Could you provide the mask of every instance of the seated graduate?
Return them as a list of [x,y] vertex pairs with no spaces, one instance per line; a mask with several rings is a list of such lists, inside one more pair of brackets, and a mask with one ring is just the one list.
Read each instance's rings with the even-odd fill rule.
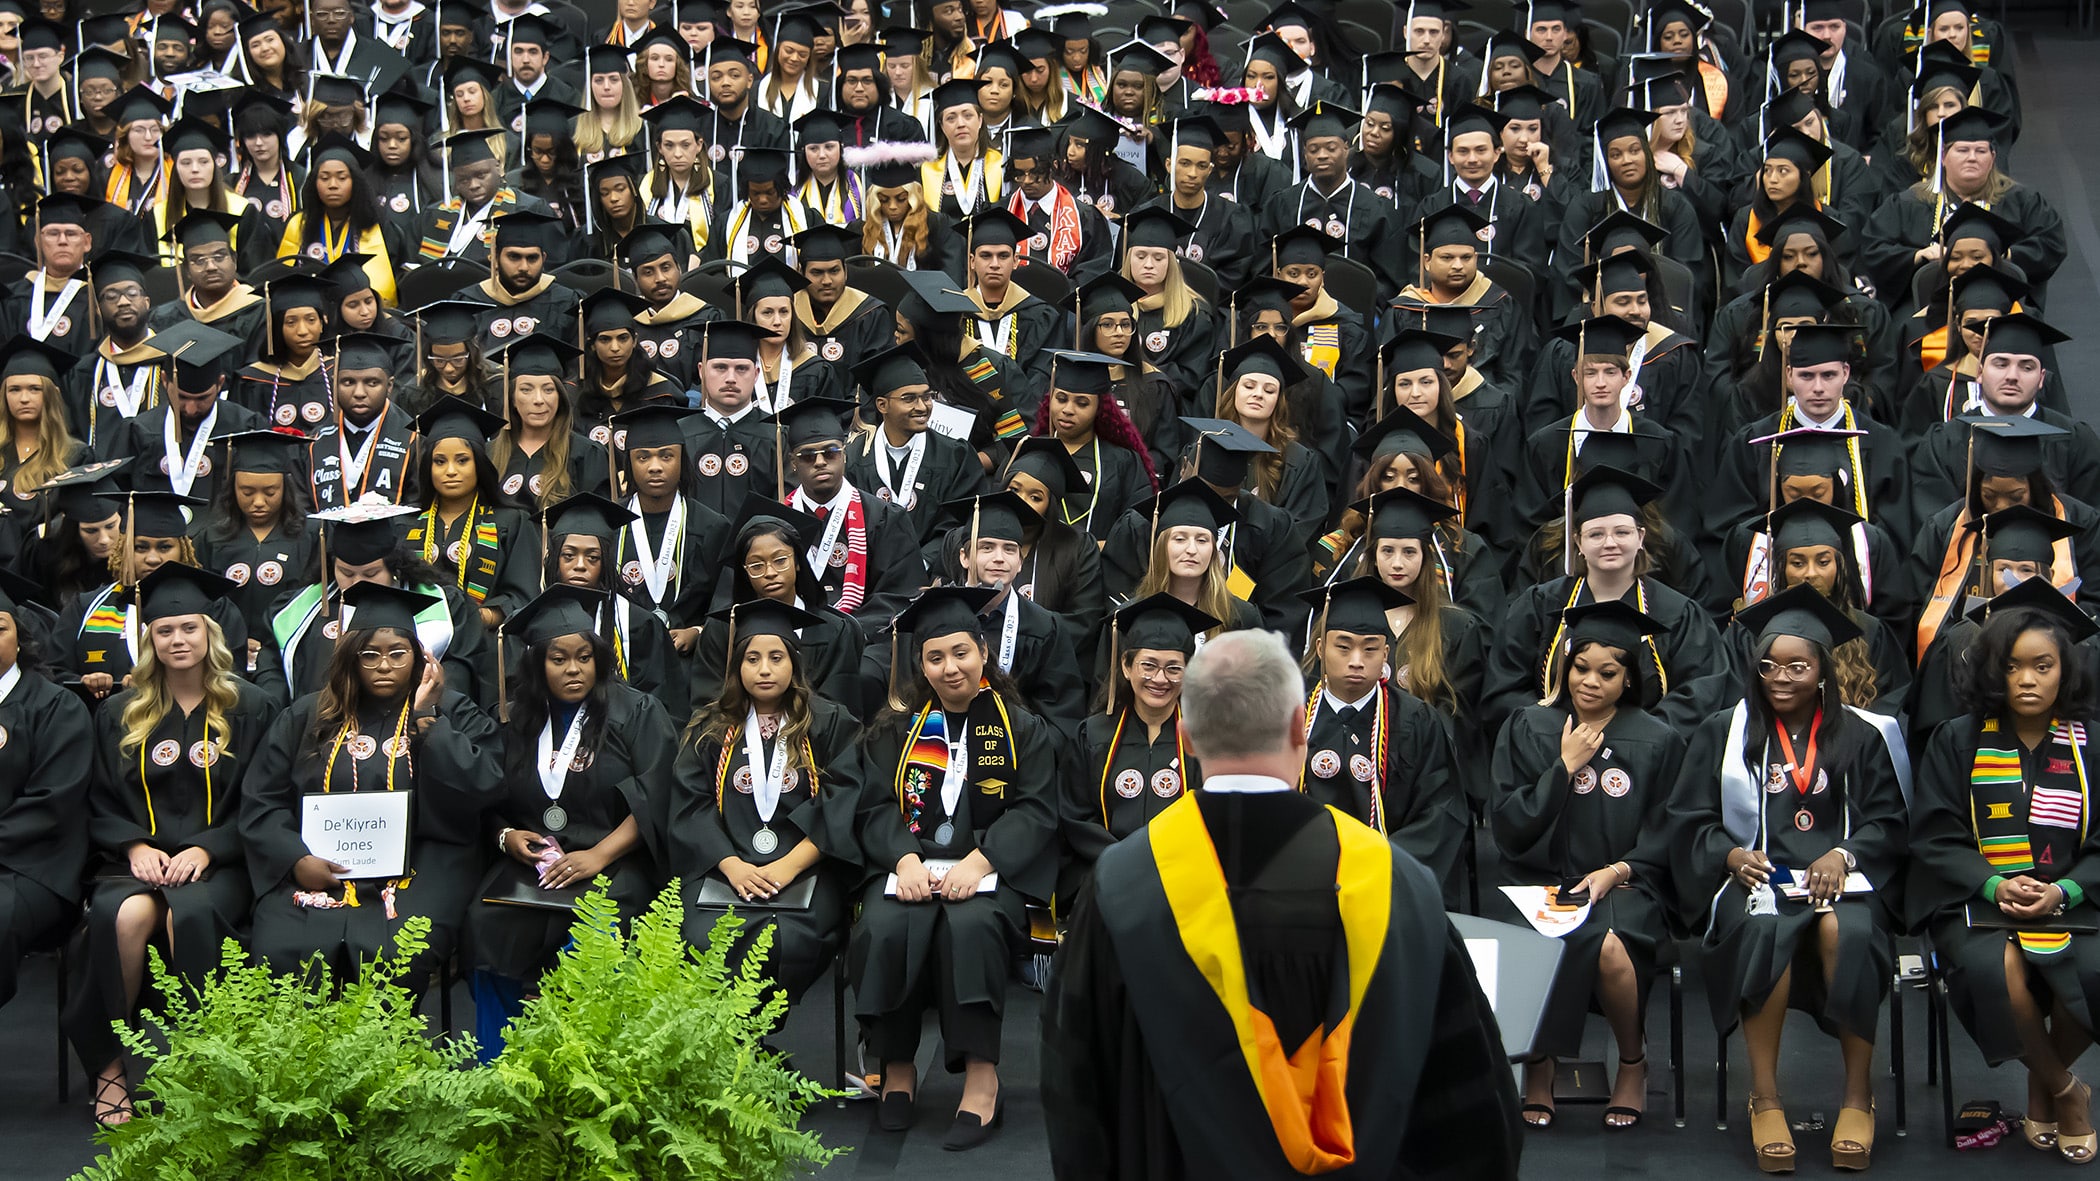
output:
[[807,557],[832,607],[878,627],[888,622],[926,579],[914,531],[893,503],[869,496],[845,477],[852,403],[832,398],[813,398],[796,402],[783,412],[784,440],[794,486],[785,503],[813,517],[823,526]]
[[501,1048],[505,1025],[569,938],[573,898],[603,876],[624,920],[644,912],[663,880],[665,854],[661,821],[669,806],[676,726],[656,698],[620,682],[612,648],[597,628],[607,597],[601,592],[556,584],[509,618],[505,632],[523,639],[523,657],[498,749],[485,749],[483,758],[501,761],[498,795],[480,821],[502,854],[488,870],[465,916],[472,956],[477,1040],[488,1057]]
[[95,1078],[94,1115],[106,1127],[131,1118],[131,1092],[114,1024],[138,1012],[149,944],[159,948],[177,975],[196,983],[219,967],[221,943],[245,931],[252,901],[237,825],[244,777],[272,719],[271,695],[240,678],[224,633],[206,611],[212,601],[234,593],[235,583],[195,567],[168,562],[144,580],[142,617],[146,636],[128,686],[97,712],[93,737],[82,744],[94,761],[85,814],[95,867],[87,934],[88,962],[65,1003],[64,1026],[82,1065]]
[[[1440,464],[1437,457],[1454,457],[1455,441],[1404,407],[1397,407],[1355,439],[1350,449],[1365,462],[1351,503],[1401,486],[1441,505],[1454,505],[1457,498],[1443,468],[1457,469],[1455,457]],[[1478,613],[1500,612],[1508,601],[1502,587],[1502,554],[1495,552],[1481,536],[1465,528],[1455,511],[1437,527],[1436,545],[1449,577],[1452,600]],[[1368,519],[1352,507],[1340,512],[1338,527],[1314,541],[1309,548],[1315,578],[1326,583],[1360,573]]]
[[236,371],[226,398],[269,424],[312,430],[338,412],[336,382],[324,366],[340,367],[339,342],[324,350],[323,343],[338,336],[325,311],[332,287],[316,275],[293,271],[266,283],[262,293],[261,339],[255,360]]
[[[1863,610],[1866,584],[1858,554],[1861,519],[1846,510],[1805,496],[1777,508],[1765,518],[1769,546],[1764,554],[1767,567],[1756,580],[1755,594],[1744,597],[1743,606],[1798,586],[1811,586],[1831,601],[1862,633],[1859,638],[1839,644],[1832,654],[1835,678],[1845,706],[1891,716],[1903,713],[1912,684],[1911,664],[1901,636],[1880,618]],[[1753,638],[1744,626],[1730,625],[1723,637],[1740,669],[1752,663],[1748,654]]]
[[990,587],[998,592],[984,610],[982,625],[993,638],[992,665],[1020,688],[1021,702],[1069,740],[1086,712],[1086,690],[1075,648],[1059,617],[1021,591],[1019,580],[1024,569],[1026,541],[1031,530],[1040,534],[1044,522],[1017,493],[1000,490],[943,506],[963,525],[946,536],[955,540],[960,585]]
[[[312,505],[324,509],[373,499],[391,503],[402,503],[408,488],[416,429],[414,416],[395,400],[393,342],[367,332],[336,337],[333,355],[333,378],[329,393],[334,402],[334,416],[313,433],[307,469],[312,483]],[[442,374],[446,362],[436,356],[437,348],[457,347],[463,373],[474,365],[472,345],[431,345],[432,372]],[[435,388],[425,388],[426,405],[436,401]],[[462,378],[462,389],[473,389],[473,378]]]
[[1478,723],[1482,679],[1486,668],[1484,628],[1481,617],[1452,601],[1452,569],[1442,549],[1439,527],[1457,514],[1453,509],[1402,486],[1372,496],[1351,506],[1369,521],[1353,577],[1374,577],[1409,600],[1388,612],[1394,641],[1389,650],[1387,680],[1436,710],[1457,746],[1479,756],[1464,763],[1484,762],[1486,737]]
[[913,1124],[918,1044],[926,1008],[937,1008],[947,1069],[965,1071],[962,1099],[943,1146],[962,1151],[985,1142],[1001,1121],[999,1063],[1009,961],[1028,927],[1023,898],[1047,899],[1054,885],[1058,757],[1053,729],[1015,704],[1011,684],[994,668],[980,613],[995,593],[991,588],[935,587],[921,593],[893,624],[901,655],[892,663],[898,682],[908,685],[842,766],[842,790],[857,791],[857,835],[868,870],[850,952],[850,971],[861,1032],[883,1075],[878,1127],[900,1133]]
[[[865,635],[857,621],[827,604],[823,589],[809,565],[806,554],[820,538],[824,529],[812,516],[755,494],[745,501],[721,560],[729,581],[717,590],[716,601],[725,605],[768,599],[809,612],[817,621],[798,630],[800,654],[808,659],[804,671],[812,688],[859,719],[865,713],[860,674]],[[688,701],[707,702],[719,696],[729,666],[726,630],[707,627],[701,631],[691,662]]]
[[[1114,355],[1083,351],[1058,351],[1053,354],[1050,388],[1036,416],[1035,435],[1053,435],[1080,476],[1059,498],[1055,511],[1038,508],[1045,516],[1089,533],[1091,539],[1102,540],[1123,513],[1159,490],[1146,440],[1119,401],[1115,374],[1119,366],[1126,374],[1136,368]],[[1007,467],[1009,481],[1021,454],[1019,440]],[[1125,282],[1116,276],[1104,276],[1098,283]]]
[[[1078,523],[1065,524],[1063,506],[1072,505],[1087,481],[1074,458],[1059,439],[1042,436],[1022,437],[1004,466],[1004,490],[1012,493],[1041,519],[1024,527],[1020,569],[1014,578],[1020,592],[1055,615],[1074,644],[1090,643],[1107,609],[1098,544]],[[960,579],[959,558],[967,539],[967,522],[952,527],[928,547],[929,556],[937,547],[943,569],[937,572],[946,582]]]
[[578,427],[564,377],[569,362],[578,355],[578,348],[556,337],[537,333],[514,340],[500,352],[500,365],[508,386],[508,403],[502,413],[503,427],[490,439],[486,455],[498,473],[500,494],[530,508],[541,509],[584,492],[605,492],[610,449],[594,443]]
[[609,424],[615,459],[612,498],[640,517],[622,530],[609,556],[630,596],[665,623],[680,654],[690,654],[714,594],[730,532],[730,520],[693,496],[698,474],[681,421],[689,412],[667,403],[653,403],[615,415]]
[[[7,391],[7,412],[0,420],[0,491],[7,493],[0,510],[42,521],[48,518],[50,494],[43,489],[46,482],[69,467],[86,461],[93,452],[89,442],[74,438],[68,419],[93,422],[86,407],[69,408],[59,380],[76,361],[60,350],[29,338],[16,338],[0,366],[0,391]],[[105,439],[129,426],[128,421],[111,415],[105,422]],[[99,405],[99,398],[85,398],[89,406]]]
[[[1451,446],[1436,453],[1436,468],[1469,528],[1497,536],[1514,530],[1514,514],[1507,505],[1506,487],[1516,476],[1520,438],[1490,436],[1486,420],[1460,411],[1443,357],[1458,339],[1407,327],[1395,333],[1379,350],[1382,384],[1371,410],[1381,416],[1364,433],[1371,436],[1402,427],[1401,423],[1417,423]],[[1510,433],[1514,435],[1518,424],[1509,422]],[[1391,410],[1387,410],[1386,394],[1391,395]],[[1358,438],[1359,454],[1365,440]]]
[[940,523],[939,505],[976,493],[984,481],[984,468],[969,445],[929,429],[935,394],[927,379],[925,356],[916,345],[908,342],[865,359],[854,373],[866,399],[871,399],[879,422],[848,450],[847,475],[858,488],[872,489],[877,497],[902,511],[915,542],[925,544]]
[[728,516],[754,491],[780,495],[779,445],[775,421],[756,399],[760,341],[773,333],[746,321],[719,320],[702,323],[697,377],[701,395],[700,412],[682,420],[687,460],[697,471],[692,493],[694,500]]
[[[1217,622],[1199,631],[1194,642],[1199,649],[1206,639],[1226,631],[1263,626],[1260,610],[1234,592],[1226,563],[1230,558],[1218,542],[1241,518],[1209,484],[1194,478],[1172,485],[1141,508],[1153,535],[1145,565],[1127,600],[1135,602],[1164,593],[1211,616]],[[1112,664],[1097,663],[1092,680],[1098,683],[1115,674]]]
[[1623,470],[1606,465],[1586,471],[1570,488],[1566,522],[1567,574],[1523,589],[1512,598],[1490,651],[1482,709],[1485,724],[1498,727],[1512,712],[1549,693],[1554,683],[1553,666],[1560,657],[1560,614],[1570,607],[1606,599],[1628,599],[1636,609],[1663,622],[1662,631],[1643,637],[1641,661],[1657,673],[1652,683],[1643,678],[1643,692],[1656,698],[1641,705],[1682,732],[1727,703],[1734,672],[1710,617],[1695,602],[1656,580],[1650,572],[1655,559],[1650,551],[1652,517],[1644,516],[1644,506],[1655,494],[1655,486]]
[[1950,1006],[1991,1067],[2018,1057],[2028,1070],[2025,1137],[2032,1148],[2056,1152],[2072,1164],[2090,1163],[2099,1145],[2090,1113],[2091,1089],[2071,1073],[2078,1050],[2093,1040],[2096,989],[2100,989],[2100,947],[2076,925],[2091,918],[2090,893],[2100,888],[2090,823],[2092,804],[2087,769],[2096,759],[2092,670],[2076,647],[2097,632],[2091,618],[2043,579],[2031,578],[1991,602],[1971,659],[1957,672],[1967,713],[1934,731],[1919,767],[1911,830],[1910,906],[1926,922],[1946,973]]
[[273,610],[286,590],[318,580],[320,524],[307,517],[302,491],[307,481],[301,466],[305,440],[296,434],[271,430],[256,430],[220,437],[229,450],[223,462],[224,476],[193,537],[199,566],[230,579],[234,586],[224,597],[239,610],[250,636],[244,651],[234,652],[236,670],[254,672],[270,627]]
[[1964,478],[1969,429],[1976,419],[2030,418],[2065,432],[2046,437],[2042,445],[2045,466],[2057,487],[2090,506],[2100,501],[2100,439],[2089,424],[2048,404],[2050,370],[2045,367],[2055,347],[2071,338],[2031,313],[2017,312],[1989,317],[1981,326],[1977,346],[1981,359],[1971,380],[1957,381],[1962,396],[1947,403],[1953,419],[1915,431],[1913,492],[1920,518],[1958,497]]
[[635,599],[618,578],[618,565],[611,558],[616,542],[638,518],[636,514],[600,495],[585,492],[568,498],[545,511],[546,563],[541,574],[549,588],[557,584],[603,593],[596,605],[596,630],[606,641],[613,671],[624,684],[656,697],[674,720],[687,714],[687,675],[664,622]]
[[1328,491],[1323,464],[1307,444],[1302,442],[1307,424],[1297,423],[1283,391],[1308,377],[1310,371],[1270,336],[1258,334],[1218,356],[1211,386],[1216,390],[1212,412],[1216,419],[1234,423],[1271,448],[1249,461],[1254,484],[1246,492],[1285,511],[1299,528],[1316,530],[1325,524],[1329,515]]
[[1088,715],[1080,729],[1077,757],[1068,765],[1060,800],[1060,826],[1073,855],[1059,874],[1058,899],[1068,906],[1103,850],[1140,829],[1183,794],[1200,788],[1201,770],[1188,754],[1180,728],[1180,694],[1187,661],[1197,651],[1197,636],[1219,625],[1217,619],[1163,591],[1133,603],[1115,612],[1111,672],[1103,681],[1104,710]]
[[[580,304],[582,352],[576,380],[573,418],[594,442],[602,442],[610,433],[605,420],[623,411],[663,400],[683,407],[696,351],[680,360],[678,342],[668,339],[653,339],[646,335],[649,302],[612,285],[586,296]],[[576,355],[573,348],[565,357]]]
[[448,395],[417,418],[419,440],[411,460],[411,491],[405,501],[420,510],[408,520],[404,541],[477,607],[485,627],[494,628],[533,596],[537,583],[534,567],[540,539],[531,514],[501,489],[499,471],[488,455],[488,440],[504,423],[499,416]]
[[208,500],[224,477],[218,466],[224,454],[212,455],[212,445],[235,433],[270,425],[254,413],[227,400],[228,375],[239,354],[241,342],[227,334],[193,322],[174,325],[154,335],[149,345],[167,358],[169,379],[164,400],[109,431],[104,458],[137,457],[140,461],[132,470],[135,488],[166,488]]
[[1297,786],[1313,798],[1371,826],[1428,866],[1442,884],[1447,904],[1455,904],[1459,877],[1457,859],[1467,818],[1446,726],[1428,705],[1384,679],[1393,643],[1388,611],[1408,604],[1408,597],[1375,578],[1357,578],[1304,592],[1300,598],[1315,610],[1313,637],[1304,664],[1316,677],[1305,707],[1306,761]]
[[[256,900],[250,945],[257,957],[279,972],[303,971],[311,962],[336,975],[353,974],[359,963],[391,949],[398,922],[418,914],[431,919],[429,947],[410,964],[402,985],[418,993],[450,955],[482,874],[482,815],[503,798],[497,724],[468,698],[447,686],[447,671],[418,638],[419,615],[442,603],[431,596],[373,582],[359,582],[343,593],[344,626],[328,666],[324,689],[301,696],[274,719],[250,767],[240,805],[239,831]],[[313,853],[303,838],[303,796],[338,792],[411,791],[411,830],[403,876],[346,880],[350,868]]]
[[729,290],[738,314],[771,334],[759,338],[753,382],[753,400],[764,414],[781,414],[790,404],[844,393],[845,374],[841,367],[821,357],[794,313],[794,300],[810,286],[806,278],[776,258],[760,258],[729,282]]
[[0,746],[0,904],[0,1006],[16,994],[18,964],[29,950],[46,945],[78,924],[82,877],[90,850],[87,811],[92,759],[92,717],[79,697],[48,680],[38,642],[42,607],[34,601],[39,589],[9,571],[0,571],[0,733],[8,737]]
[[732,671],[716,697],[700,703],[678,743],[668,814],[669,871],[684,883],[687,940],[704,947],[725,906],[713,893],[725,882],[744,922],[732,964],[749,954],[761,930],[773,930],[768,973],[793,1001],[820,979],[846,941],[860,854],[853,828],[857,799],[851,777],[843,773],[860,728],[843,707],[816,694],[806,678],[797,632],[818,622],[815,616],[789,604],[761,598],[724,608],[713,616],[732,633],[727,645]]
[[1722,1035],[1742,1023],[1751,1067],[1750,1132],[1761,1169],[1784,1172],[1797,1155],[1778,1089],[1780,1038],[1788,1007],[1806,1012],[1842,1043],[1846,1082],[1830,1150],[1837,1167],[1859,1169],[1868,1165],[1874,1138],[1872,1043],[1893,970],[1887,891],[1898,889],[1906,836],[1907,757],[1871,718],[1842,705],[1833,650],[1861,633],[1846,615],[1812,587],[1798,586],[1739,612],[1738,621],[1757,635],[1745,697],[1700,722],[1689,742],[1667,810],[1673,819],[1672,863],[1682,917],[1705,929],[1704,954],[1714,1026]]
[[[1593,1004],[1603,1013],[1613,1033],[1620,1064],[1603,1122],[1609,1130],[1638,1126],[1645,1110],[1645,1005],[1660,946],[1670,939],[1667,828],[1656,821],[1678,778],[1685,738],[1642,709],[1642,637],[1659,630],[1659,623],[1620,600],[1588,604],[1565,611],[1566,654],[1550,702],[1521,709],[1504,725],[1493,752],[1492,831],[1504,858],[1501,885],[1546,886],[1548,907],[1588,906],[1580,923],[1558,935],[1566,949],[1540,1026],[1539,1056],[1526,1063],[1524,1118],[1534,1128],[1553,1126],[1555,1059],[1579,1054],[1585,1017]],[[1491,896],[1490,915],[1522,925],[1531,917],[1500,889]]]
[[1936,228],[1949,206],[1979,202],[2028,233],[2022,240],[2008,246],[2007,255],[2040,294],[2068,254],[2061,215],[2036,189],[2015,180],[1998,167],[2008,146],[2005,118],[1979,107],[1967,107],[1936,124],[1935,146],[1927,151],[1938,158],[1931,175],[1899,193],[1863,227],[1862,262],[1883,292],[1905,291],[1916,266],[1940,256]]

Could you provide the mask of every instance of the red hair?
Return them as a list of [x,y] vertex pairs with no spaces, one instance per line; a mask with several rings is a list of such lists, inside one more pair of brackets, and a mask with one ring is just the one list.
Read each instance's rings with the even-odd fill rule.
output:
[[[1159,481],[1151,460],[1149,449],[1118,399],[1111,395],[1094,395],[1098,401],[1094,426],[1095,435],[1111,444],[1136,452],[1154,493],[1159,490]],[[1050,398],[1046,395],[1040,403],[1032,434],[1051,438],[1055,433],[1050,429]]]
[[1206,31],[1199,23],[1193,27],[1193,41],[1182,67],[1182,75],[1188,78],[1193,86],[1210,87],[1218,85],[1221,75],[1220,67],[1210,47]]

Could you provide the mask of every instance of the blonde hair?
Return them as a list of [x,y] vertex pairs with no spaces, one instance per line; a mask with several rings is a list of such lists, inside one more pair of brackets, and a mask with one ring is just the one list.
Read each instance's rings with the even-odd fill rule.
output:
[[[1197,309],[1203,306],[1203,300],[1186,284],[1179,256],[1169,251],[1167,268],[1159,294],[1162,300],[1159,310],[1166,328],[1181,327]],[[1118,274],[1127,279],[1133,279],[1127,250]]]
[[[66,469],[76,441],[70,433],[61,392],[55,382],[40,375],[36,375],[43,397],[37,425],[37,447],[16,472],[14,481],[17,492],[33,491]],[[11,415],[0,415],[0,449],[12,448],[16,444],[14,420]]]
[[[1265,440],[1275,451],[1256,456],[1251,465],[1257,477],[1256,490],[1261,499],[1273,504],[1284,483],[1286,453],[1298,437],[1291,422],[1288,400],[1280,382],[1275,409],[1269,423]],[[1237,406],[1237,389],[1240,382],[1236,379],[1219,387],[1214,416],[1244,426],[1245,421]]]
[[[928,209],[920,182],[914,181],[903,187],[909,195],[909,208],[902,222],[899,235],[903,245],[909,247],[915,259],[923,258],[931,241]],[[862,245],[864,254],[875,255],[886,243],[884,232],[885,223],[878,208],[871,208],[863,219]],[[875,186],[870,186],[868,204],[875,206]]]
[[572,138],[579,157],[586,157],[593,153],[613,154],[630,149],[644,130],[634,84],[628,74],[621,72],[621,99],[613,114],[611,130],[607,130],[601,123],[602,110],[594,106],[576,119]]
[[[120,721],[123,731],[118,751],[125,754],[138,750],[173,706],[173,699],[166,686],[166,671],[159,661],[148,634],[147,642],[142,644],[129,678],[133,695],[123,709]],[[227,734],[227,716],[238,703],[238,680],[233,673],[233,659],[222,628],[207,614],[202,617],[206,638],[206,655],[204,669],[205,728],[208,736],[215,729],[223,740]]]
[[[1207,640],[1225,632],[1234,615],[1234,597],[1228,588],[1226,574],[1222,565],[1222,552],[1216,548],[1214,532],[1214,548],[1211,560],[1202,576],[1195,603],[1197,608],[1222,622],[1204,634]],[[1153,595],[1170,591],[1172,580],[1166,557],[1167,529],[1161,529],[1154,536],[1146,569],[1131,597],[1133,603]]]

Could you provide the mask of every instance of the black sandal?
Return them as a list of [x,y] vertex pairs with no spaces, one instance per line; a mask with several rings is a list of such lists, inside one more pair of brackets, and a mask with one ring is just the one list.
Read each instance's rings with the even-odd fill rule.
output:
[[1527,1117],[1536,1113],[1546,1117],[1541,1121],[1534,1121],[1528,1118],[1523,1121],[1529,1129],[1542,1131],[1550,1129],[1558,1116],[1554,1106],[1545,1104],[1525,1104],[1521,1109],[1521,1114]]
[[[104,1128],[113,1128],[137,1116],[126,1077],[120,1076],[114,1079],[96,1077],[95,1082],[95,1093],[93,1099],[93,1117],[96,1124]],[[109,1101],[104,1096],[113,1089],[121,1096],[119,1101]],[[120,1115],[127,1118],[120,1120],[111,1118]]]
[[[1627,1131],[1639,1126],[1645,1114],[1644,1110],[1615,1105],[1605,1108],[1603,1125],[1607,1131],[1620,1132]],[[1631,1060],[1619,1059],[1620,1068],[1645,1065],[1645,1052],[1641,1057]],[[1621,1123],[1612,1122],[1612,1116],[1631,1117],[1627,1122]]]

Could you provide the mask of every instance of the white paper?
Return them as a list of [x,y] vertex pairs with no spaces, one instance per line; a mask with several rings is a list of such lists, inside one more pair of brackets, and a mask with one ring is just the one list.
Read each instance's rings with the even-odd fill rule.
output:
[[305,795],[301,808],[301,835],[310,853],[350,869],[343,877],[350,880],[405,876],[407,869],[412,791],[377,791]]
[[[1792,883],[1782,882],[1778,884],[1779,892],[1790,899],[1798,900],[1809,897],[1806,869],[1788,870]],[[1847,873],[1840,892],[1845,895],[1873,893],[1872,883],[1860,872],[1855,870]]]
[[975,413],[936,400],[932,406],[929,428],[933,431],[963,443],[969,442],[976,417]]
[[1552,887],[1510,885],[1499,887],[1535,930],[1548,937],[1561,938],[1578,928],[1589,915],[1591,907],[1587,902],[1572,910],[1553,910],[1548,907],[1548,894]]
[[1466,938],[1464,944],[1475,965],[1479,985],[1492,1010],[1496,1009],[1498,1004],[1497,980],[1499,961],[1499,942],[1491,938]]
[[[958,862],[954,860],[926,860],[924,864],[936,886]],[[998,883],[998,875],[995,870],[986,873],[979,883],[976,893],[985,894],[996,891]],[[898,879],[896,873],[890,873],[887,878],[885,888],[885,895],[893,897],[897,894]]]

